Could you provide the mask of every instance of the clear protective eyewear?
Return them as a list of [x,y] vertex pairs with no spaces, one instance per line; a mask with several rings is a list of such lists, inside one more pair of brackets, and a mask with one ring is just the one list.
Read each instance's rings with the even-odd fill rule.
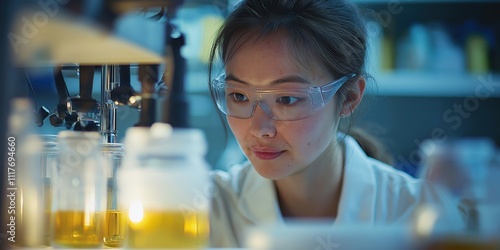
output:
[[281,88],[258,88],[226,83],[226,77],[224,73],[212,81],[211,87],[219,110],[226,115],[237,118],[244,119],[249,118],[254,114],[257,104],[261,107],[263,111],[273,119],[283,121],[291,121],[304,119],[312,115],[324,107],[332,98],[344,83],[357,75],[353,73],[321,86],[302,88],[287,89]]

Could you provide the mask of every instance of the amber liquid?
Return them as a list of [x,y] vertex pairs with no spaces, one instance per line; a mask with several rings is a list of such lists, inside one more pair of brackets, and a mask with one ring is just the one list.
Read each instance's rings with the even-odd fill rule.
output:
[[102,214],[97,212],[87,213],[83,211],[58,211],[54,213],[54,219],[53,244],[58,247],[79,248],[91,248],[100,247],[102,244],[103,235],[102,231],[104,219]]
[[106,210],[106,221],[104,225],[104,245],[112,247],[121,247],[123,244],[125,239],[127,227],[126,226],[127,221],[126,218],[126,213],[121,211],[111,210]]
[[190,248],[199,249],[207,247],[209,242],[209,225],[208,212],[199,213],[201,212],[184,213],[179,211],[172,212],[172,211],[161,212],[157,211],[144,211],[143,218],[138,222],[134,222],[128,219],[128,226],[127,247],[132,248]]

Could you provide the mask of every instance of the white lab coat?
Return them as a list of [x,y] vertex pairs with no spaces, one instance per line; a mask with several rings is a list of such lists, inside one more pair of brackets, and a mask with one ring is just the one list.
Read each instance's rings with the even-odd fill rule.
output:
[[[458,211],[458,206],[451,201],[447,196],[434,186],[423,180],[414,178],[385,164],[367,156],[353,138],[346,136],[345,141],[345,167],[341,194],[337,216],[333,224],[344,224],[395,225],[402,223],[410,223],[416,208],[421,204],[433,204],[449,208],[449,215],[462,223],[462,217]],[[221,171],[214,171],[213,176],[215,184],[210,217],[211,231],[211,243],[213,247],[243,247],[246,231],[256,225],[266,225],[272,223],[283,223],[276,197],[275,190],[272,181],[261,177],[250,164],[235,166],[227,172]]]

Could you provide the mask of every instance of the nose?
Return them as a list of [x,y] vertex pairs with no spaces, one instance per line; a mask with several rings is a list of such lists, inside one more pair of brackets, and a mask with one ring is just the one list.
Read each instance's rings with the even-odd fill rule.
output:
[[274,137],[276,134],[276,129],[274,123],[275,122],[270,115],[266,113],[263,109],[262,104],[258,104],[260,105],[256,105],[253,115],[250,119],[251,119],[251,129],[250,133],[254,136],[259,138],[266,137]]

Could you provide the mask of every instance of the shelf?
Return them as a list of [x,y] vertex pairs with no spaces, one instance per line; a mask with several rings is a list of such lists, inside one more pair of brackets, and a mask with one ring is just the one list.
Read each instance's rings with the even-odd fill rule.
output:
[[408,71],[397,71],[390,73],[371,73],[376,82],[368,81],[367,94],[377,95],[398,96],[424,96],[447,97],[467,97],[471,96],[486,97],[500,97],[500,74],[487,73],[483,74],[453,73],[442,73],[444,72],[427,73]]

